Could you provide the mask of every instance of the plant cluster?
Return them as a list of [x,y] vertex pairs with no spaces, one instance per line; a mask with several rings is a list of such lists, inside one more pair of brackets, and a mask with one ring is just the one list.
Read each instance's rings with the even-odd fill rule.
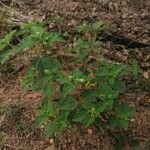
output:
[[[135,61],[134,61],[133,65],[125,65],[111,62],[104,58],[102,59],[96,59],[90,63],[89,60],[91,55],[98,56],[99,52],[102,48],[102,43],[95,38],[99,32],[104,29],[104,24],[100,22],[96,22],[95,24],[89,25],[85,23],[78,27],[77,30],[80,36],[75,40],[72,47],[66,49],[67,53],[73,54],[73,61],[75,65],[68,74],[63,68],[63,64],[61,64],[59,59],[53,57],[52,53],[38,56],[32,58],[31,65],[28,70],[22,81],[22,87],[27,90],[37,91],[42,91],[44,95],[43,101],[40,107],[36,125],[39,127],[44,124],[45,128],[45,133],[47,138],[54,135],[56,136],[76,122],[84,123],[86,127],[87,127],[94,123],[103,122],[107,126],[115,128],[121,128],[127,131],[130,119],[134,116],[135,109],[127,104],[119,101],[118,96],[126,90],[125,82],[123,80],[123,76],[125,75],[138,73],[138,67]],[[0,63],[3,64],[12,56],[20,52],[24,52],[38,43],[42,43],[47,45],[51,45],[55,43],[66,42],[58,32],[47,32],[44,27],[44,25],[39,23],[27,23],[18,31],[12,31],[6,35],[3,39],[0,40]],[[21,37],[17,44],[13,44],[13,37]],[[56,95],[56,90],[58,94]]]

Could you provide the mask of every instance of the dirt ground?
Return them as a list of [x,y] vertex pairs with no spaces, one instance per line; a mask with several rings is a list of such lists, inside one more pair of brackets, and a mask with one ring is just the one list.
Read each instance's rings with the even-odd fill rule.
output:
[[[4,70],[0,72],[0,149],[5,150],[84,150],[115,150],[116,141],[114,135],[120,135],[124,134],[115,130],[105,130],[97,126],[93,126],[87,129],[85,129],[81,124],[77,125],[63,133],[58,139],[52,138],[46,141],[44,139],[44,135],[43,128],[39,129],[35,129],[35,120],[37,113],[37,109],[41,103],[42,95],[41,93],[26,92],[21,89],[20,83],[21,79],[25,72],[26,68],[29,64],[27,56],[14,59],[16,64],[10,64],[12,71]],[[70,30],[78,24],[88,17],[92,17],[96,20],[100,20],[104,21],[109,29],[136,40],[145,43],[150,43],[150,0],[70,0],[2,0],[3,4],[0,3],[0,7],[14,10],[23,16],[13,13],[11,14],[12,24],[17,23],[17,24],[29,20],[39,20],[37,21],[47,20],[50,29],[57,26],[51,21],[57,17],[63,18],[63,25],[61,30]],[[150,149],[150,95],[148,90],[148,84],[144,84],[142,89],[130,89],[121,97],[127,102],[136,107],[136,112],[133,119],[131,120],[129,130],[125,133],[124,150],[133,150],[132,144],[129,144],[132,139],[139,141],[139,145],[135,147],[136,150],[146,150]],[[150,69],[149,71],[150,54],[144,51],[144,49],[136,49],[137,53],[137,57],[144,72],[144,76],[148,81]],[[120,47],[111,43],[107,43],[104,48],[119,59],[125,61],[131,56],[124,47]],[[124,52],[123,55],[116,55],[116,51],[111,53],[112,49],[118,49],[117,54],[120,54],[120,50]],[[0,33],[1,37],[5,33],[1,29]]]

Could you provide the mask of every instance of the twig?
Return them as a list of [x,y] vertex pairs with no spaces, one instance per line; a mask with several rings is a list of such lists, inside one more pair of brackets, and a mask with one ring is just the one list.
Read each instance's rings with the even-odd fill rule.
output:
[[26,148],[20,147],[16,147],[8,144],[4,144],[5,147],[7,147],[18,150],[20,149],[21,150],[29,150]]
[[3,121],[6,115],[7,114],[4,114],[1,119],[0,122],[0,128],[1,126]]
[[9,9],[11,8],[6,5],[0,0],[0,4],[6,8]]

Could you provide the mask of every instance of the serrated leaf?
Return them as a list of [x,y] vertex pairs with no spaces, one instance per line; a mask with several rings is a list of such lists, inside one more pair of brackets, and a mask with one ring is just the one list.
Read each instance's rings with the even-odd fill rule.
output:
[[12,38],[16,32],[16,30],[14,30],[6,34],[4,38],[0,39],[0,52],[9,45],[12,39]]
[[75,45],[74,50],[81,51],[79,50],[85,49],[89,49],[89,43],[86,41],[82,39],[78,39],[76,42],[76,47]]
[[96,75],[99,76],[108,76],[108,79],[111,77],[115,78],[119,76],[124,69],[124,67],[125,66],[111,63],[104,63],[104,66],[102,66],[96,71]]
[[31,88],[32,90],[32,91],[36,92],[43,91],[44,87],[43,86],[43,79],[35,78],[35,79]]
[[93,90],[84,90],[84,92],[82,94],[83,98],[87,101],[92,101],[96,98],[97,94],[97,91]]
[[21,85],[24,90],[28,90],[32,85],[34,80],[34,71],[30,68],[27,72],[23,79],[21,81]]
[[85,125],[86,128],[90,126],[95,120],[95,117],[90,114],[89,113],[86,117],[86,120],[85,118],[84,122],[86,126]]
[[45,136],[47,140],[48,138],[53,136],[55,132],[59,131],[61,128],[61,126],[59,122],[55,121],[51,122],[50,122],[47,126],[45,130]]
[[105,111],[106,111],[110,110],[108,111],[112,110],[113,106],[113,100],[111,99],[107,99],[109,100],[101,101],[97,104],[97,110],[96,108],[97,112],[102,113]]
[[34,39],[31,38],[31,37],[27,37],[25,38],[18,44],[16,46],[12,46],[12,48],[11,49],[7,49],[3,50],[0,54],[0,63],[3,64],[8,60],[9,60],[9,58],[15,55],[20,52],[23,52],[27,50],[32,47],[35,43]]
[[38,31],[43,32],[44,28],[44,23],[33,22],[30,22],[26,23],[22,25],[21,26],[21,31],[20,29],[19,34],[24,34],[22,35],[26,34],[38,32]]
[[87,23],[83,23],[83,24],[77,27],[77,31],[80,33],[83,32],[84,33],[89,31],[90,29],[90,28]]
[[57,77],[57,79],[56,80],[62,84],[70,84],[71,83],[71,79],[66,75],[62,74],[58,74]]
[[55,108],[53,104],[51,99],[49,97],[45,97],[43,100],[42,107],[41,105],[40,113],[49,115],[49,117],[53,115],[55,111]]
[[119,119],[119,127],[123,128],[126,132],[128,129],[129,124],[129,120],[125,119]]
[[36,120],[36,127],[39,127],[47,121],[49,117],[49,115],[45,114],[38,116],[38,118]]
[[45,56],[41,57],[35,57],[32,59],[32,63],[36,68],[39,72],[39,73],[43,74],[45,71],[49,71],[51,73],[56,73],[54,72],[58,71],[59,67],[59,63],[53,59],[49,56]]
[[46,84],[46,86],[44,88],[44,92],[45,96],[50,98],[54,93],[55,89],[54,90],[54,85],[51,83],[50,83]]
[[124,81],[120,80],[115,80],[113,87],[113,88],[121,93],[122,93],[126,90],[125,83]]
[[65,110],[61,110],[60,114],[58,118],[58,121],[63,122],[61,121],[65,122],[68,122],[69,111]]
[[100,21],[99,22],[95,22],[92,26],[92,31],[94,32],[98,32],[104,29],[104,23]]
[[74,90],[76,86],[73,84],[63,84],[61,91],[61,96],[64,97],[65,97],[69,94]]
[[88,79],[87,75],[83,73],[83,72],[78,69],[74,69],[73,74],[72,72],[72,77],[74,81],[79,82],[84,82]]
[[136,78],[138,74],[139,73],[141,72],[140,66],[139,68],[138,62],[134,59],[132,60],[131,60],[129,64],[128,69]]
[[80,122],[85,124],[86,126],[87,127],[92,124],[95,120],[95,118],[90,112],[89,113],[86,109],[82,108],[77,112],[76,113],[72,120],[75,122]]
[[75,122],[83,122],[85,120],[88,113],[86,109],[81,108],[81,109],[78,110],[75,114],[72,120]]
[[44,88],[45,89],[48,85],[49,84],[51,84],[51,76],[47,75],[43,75],[42,77],[38,77],[37,75],[37,79],[36,77],[34,81],[31,89],[36,92],[38,91],[42,91],[45,92]]
[[8,61],[11,56],[14,55],[14,51],[11,49],[6,49],[1,52],[0,53],[0,62],[2,65],[7,61]]
[[29,49],[35,44],[37,43],[37,40],[35,39],[31,36],[28,36],[24,38],[20,41],[21,42],[17,44],[14,48],[16,51],[17,52],[24,52]]
[[35,26],[32,26],[31,29],[31,33],[30,34],[32,38],[37,38],[35,39],[43,40],[42,37],[42,36],[44,33],[44,27],[43,27],[39,25]]
[[44,33],[43,37],[43,41],[47,43],[61,42],[64,42],[64,40],[60,35],[59,33],[55,32],[51,32],[49,33]]
[[130,106],[126,103],[122,103],[117,107],[115,108],[116,112],[123,117],[130,118],[132,117],[135,111],[135,108],[131,107],[128,107]]
[[109,122],[109,126],[113,128],[114,128],[118,127],[119,121],[117,117],[112,115],[111,117],[110,115]]
[[75,97],[71,96],[67,96],[67,97],[63,99],[60,101],[60,105],[59,105],[61,110],[72,111],[76,109],[77,105],[77,99],[76,101]]
[[110,74],[107,68],[106,67],[102,67],[100,68],[96,71],[96,75],[99,76],[106,76],[110,75]]
[[103,100],[106,99],[113,99],[117,97],[119,93],[119,91],[117,90],[112,89],[110,85],[106,84],[101,84],[99,88],[99,90],[98,97]]

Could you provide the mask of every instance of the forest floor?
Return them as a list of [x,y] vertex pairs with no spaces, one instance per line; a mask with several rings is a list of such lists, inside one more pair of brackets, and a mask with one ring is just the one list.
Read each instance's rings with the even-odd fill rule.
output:
[[[115,135],[124,135],[122,142],[124,146],[122,150],[130,150],[135,149],[131,146],[138,142],[139,144],[134,148],[137,150],[146,150],[150,149],[150,95],[149,91],[150,87],[149,83],[150,71],[149,69],[150,65],[150,54],[143,49],[135,49],[135,54],[137,59],[143,70],[143,80],[141,83],[141,87],[137,86],[137,83],[133,83],[134,87],[126,91],[126,93],[120,97],[124,98],[127,102],[136,107],[136,112],[133,119],[131,121],[128,131],[124,133],[116,130],[109,131],[93,126],[87,129],[80,125],[76,125],[66,131],[57,139],[53,138],[44,141],[44,135],[43,128],[39,129],[35,128],[35,122],[37,111],[42,99],[42,93],[24,92],[21,88],[20,81],[24,74],[26,69],[29,64],[27,56],[16,56],[9,64],[9,69],[0,71],[0,149],[5,150],[82,150],[111,150],[115,149],[116,139]],[[7,10],[4,17],[9,16],[9,24],[19,24],[28,20],[42,21],[47,19],[50,29],[57,27],[57,24],[53,24],[52,21],[57,17],[64,18],[59,28],[63,31],[67,30],[70,31],[79,24],[83,22],[85,18],[90,17],[94,18],[96,20],[101,20],[105,22],[107,27],[111,30],[143,43],[150,43],[150,0],[75,0],[7,0],[2,0],[3,3],[0,3],[0,9]],[[107,42],[104,49],[106,50],[108,56],[120,62],[126,62],[131,57],[128,49],[122,46],[119,46],[109,42]],[[0,37],[2,37],[9,29],[0,24]],[[4,21],[0,20],[0,22],[4,24]],[[1,13],[5,13],[5,11],[1,11]]]

